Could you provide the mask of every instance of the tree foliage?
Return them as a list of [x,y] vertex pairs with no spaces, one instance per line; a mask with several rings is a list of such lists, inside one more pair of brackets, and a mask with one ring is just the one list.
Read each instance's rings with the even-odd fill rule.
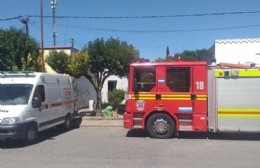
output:
[[204,49],[200,49],[198,50],[194,50],[196,51],[190,50],[185,50],[181,53],[176,53],[175,56],[169,56],[167,57],[168,59],[159,58],[154,61],[156,62],[162,62],[173,61],[177,61],[178,59],[186,61],[208,61],[208,56],[209,58],[208,51],[209,50]]
[[89,45],[82,50],[87,51],[90,57],[90,69],[91,73],[99,75],[98,76],[98,78],[102,84],[102,82],[101,77],[104,81],[108,76],[113,75],[117,75],[121,77],[126,75],[129,69],[129,66],[131,62],[133,62],[137,61],[139,57],[139,53],[132,45],[128,45],[127,42],[121,42],[121,41],[117,39],[111,38],[106,41],[102,38],[100,39],[96,39],[95,41],[87,43]]
[[63,51],[58,52],[54,50],[50,52],[50,53],[45,60],[53,69],[54,70],[59,73],[69,73],[69,68],[68,70],[69,64],[68,66],[69,60],[69,55],[67,54]]
[[186,50],[185,49],[182,53],[178,53],[174,56],[177,58],[180,58],[181,60],[190,61],[203,61],[204,59],[207,55],[207,50],[205,49],[202,49],[194,51]]
[[139,57],[139,53],[132,45],[128,45],[127,42],[122,42],[118,39],[111,38],[105,41],[102,37],[101,39],[97,39],[92,42],[89,42],[87,48],[86,46],[83,50],[88,52],[89,58],[89,70],[91,74],[85,75],[93,84],[97,92],[98,98],[97,107],[100,111],[102,102],[101,101],[101,90],[103,86],[105,80],[111,75],[116,75],[122,77],[128,74],[129,70],[129,66],[131,62],[136,62]]
[[40,65],[39,52],[39,45],[36,41],[36,40],[32,38],[23,32],[22,30],[18,29],[12,27],[12,28],[5,30],[0,29],[0,70],[6,70],[10,71],[19,70],[31,70],[36,71],[38,70]]
[[79,52],[73,55],[70,60],[69,67],[69,74],[75,77],[85,76],[89,74],[90,74],[89,69],[89,55],[85,52],[81,51],[83,52]]

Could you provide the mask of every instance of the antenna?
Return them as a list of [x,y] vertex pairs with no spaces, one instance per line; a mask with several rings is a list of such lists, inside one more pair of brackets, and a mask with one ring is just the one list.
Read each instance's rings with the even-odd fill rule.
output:
[[53,15],[53,23],[52,27],[53,33],[53,44],[55,48],[56,45],[56,20],[55,22],[56,16],[56,4],[57,4],[56,0],[51,0],[50,2]]

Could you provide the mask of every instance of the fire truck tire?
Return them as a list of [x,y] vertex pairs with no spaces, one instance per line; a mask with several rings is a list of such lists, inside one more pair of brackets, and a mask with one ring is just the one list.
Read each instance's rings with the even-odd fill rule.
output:
[[173,119],[168,115],[163,113],[156,113],[149,117],[148,121],[147,122],[147,128],[149,135],[153,138],[165,139],[170,138],[172,137],[175,131],[175,123]]

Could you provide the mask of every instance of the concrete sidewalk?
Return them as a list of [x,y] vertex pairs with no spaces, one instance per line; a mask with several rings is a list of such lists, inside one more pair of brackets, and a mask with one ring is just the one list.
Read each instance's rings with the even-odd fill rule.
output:
[[82,121],[80,125],[80,127],[123,127],[123,122],[122,117],[113,118],[111,117],[104,117],[88,116],[84,116],[83,118],[82,116]]
[[79,111],[80,121],[81,122],[80,127],[123,127],[123,116],[118,114],[115,115],[117,116],[111,117],[106,117],[96,116],[92,116],[92,114],[87,108]]

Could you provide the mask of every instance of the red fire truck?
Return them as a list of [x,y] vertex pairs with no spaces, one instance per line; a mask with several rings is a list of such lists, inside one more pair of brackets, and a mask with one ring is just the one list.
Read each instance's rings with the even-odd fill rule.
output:
[[124,123],[124,128],[129,129],[146,129],[152,138],[170,138],[176,133],[183,131],[204,132],[211,131],[215,132],[220,131],[260,131],[260,73],[260,69],[210,69],[205,62],[188,62],[181,61],[177,62],[141,63],[135,63],[130,65],[129,85],[129,89],[126,95],[126,110],[123,117]]

